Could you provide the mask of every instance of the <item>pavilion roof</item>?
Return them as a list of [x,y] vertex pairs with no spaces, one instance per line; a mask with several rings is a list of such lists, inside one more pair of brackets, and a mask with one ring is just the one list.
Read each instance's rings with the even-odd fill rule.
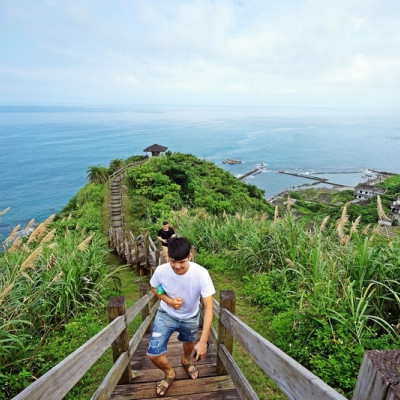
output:
[[152,144],[154,145],[149,146],[142,151],[147,152],[163,152],[167,150],[169,148],[164,146],[156,144]]

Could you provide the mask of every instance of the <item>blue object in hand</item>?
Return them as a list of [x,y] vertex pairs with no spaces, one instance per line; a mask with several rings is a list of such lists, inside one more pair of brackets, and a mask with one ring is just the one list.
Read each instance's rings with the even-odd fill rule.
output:
[[156,291],[157,289],[157,294],[161,294],[160,295],[165,293],[163,286],[161,284],[157,287]]

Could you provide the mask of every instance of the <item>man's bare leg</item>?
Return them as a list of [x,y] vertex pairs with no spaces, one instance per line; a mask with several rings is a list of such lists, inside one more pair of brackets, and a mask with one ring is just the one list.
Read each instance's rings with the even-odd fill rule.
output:
[[[148,357],[156,367],[163,371],[166,376],[170,378],[174,378],[175,376],[175,370],[170,366],[169,362],[165,353],[157,357],[152,356],[148,356]],[[157,387],[157,394],[162,395],[164,395],[164,392],[162,391]],[[169,386],[167,381],[162,380],[161,382],[165,387]]]
[[[191,362],[191,358],[192,354],[195,344],[195,342],[185,342],[187,343],[183,343],[183,352],[184,354],[182,359],[182,363],[188,364]],[[197,371],[193,373],[192,372],[191,378],[193,379],[197,379],[198,377],[198,371]],[[190,366],[192,367],[189,367],[189,372],[191,372],[193,371],[195,367],[194,366]]]

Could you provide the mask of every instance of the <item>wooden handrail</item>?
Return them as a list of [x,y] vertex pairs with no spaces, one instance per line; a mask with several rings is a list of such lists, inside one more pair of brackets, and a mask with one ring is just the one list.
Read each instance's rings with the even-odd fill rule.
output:
[[[119,336],[133,320],[147,305],[155,296],[150,290],[146,295],[142,297],[122,315],[116,318],[101,331],[28,387],[12,399],[15,400],[62,400],[67,394],[93,365],[116,340]],[[112,369],[106,377],[96,393],[98,397],[92,397],[92,399],[103,398],[104,392],[108,392],[110,387],[117,384],[130,360],[130,356],[134,351],[147,329],[156,311],[157,302],[153,307],[150,314],[143,322],[129,343],[129,349],[119,356]]]
[[[214,314],[223,328],[219,331],[227,330],[236,339],[252,358],[261,369],[271,378],[289,399],[326,400],[346,400],[344,397],[300,364],[249,327],[238,318],[231,312],[222,307],[215,307]],[[218,354],[236,386],[239,392],[239,386],[243,391],[244,398],[253,398],[253,393],[247,393],[248,383],[243,381],[243,377],[239,373],[240,370],[230,355],[230,351],[221,346],[218,350]],[[217,338],[217,345],[220,346],[221,338]]]
[[148,160],[146,159],[144,160],[128,164],[119,169],[109,176],[109,181],[113,180],[116,177],[121,175],[129,168],[137,166],[142,164]]

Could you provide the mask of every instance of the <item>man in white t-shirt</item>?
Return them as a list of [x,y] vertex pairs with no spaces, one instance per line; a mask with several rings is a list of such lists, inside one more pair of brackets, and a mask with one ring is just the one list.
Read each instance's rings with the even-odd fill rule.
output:
[[[181,360],[182,365],[191,379],[198,379],[198,370],[196,366],[190,359],[194,351],[196,361],[205,357],[207,350],[207,342],[213,318],[213,297],[215,289],[208,271],[203,267],[191,261],[191,243],[185,238],[173,238],[168,242],[169,263],[163,264],[157,267],[150,281],[151,288],[157,297],[161,299],[160,305],[154,320],[147,355],[156,367],[162,370],[166,376],[157,384],[156,393],[158,397],[165,396],[175,377],[175,371],[171,366],[166,355],[168,340],[174,331],[178,332],[178,340],[183,343],[183,356]],[[200,317],[200,296],[202,299],[204,310],[202,333],[199,342],[195,343]],[[163,290],[157,290],[161,285]]]

